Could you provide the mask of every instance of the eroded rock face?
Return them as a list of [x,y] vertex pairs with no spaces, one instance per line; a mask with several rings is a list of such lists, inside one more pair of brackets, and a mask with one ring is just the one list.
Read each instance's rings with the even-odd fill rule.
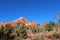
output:
[[19,19],[12,21],[8,22],[4,22],[0,23],[0,25],[3,25],[4,26],[9,23],[10,24],[13,26],[15,26],[17,22],[24,23],[26,24],[24,25],[31,27],[29,26],[34,26],[32,27],[37,26],[37,24],[34,20],[34,22],[28,22],[24,17],[20,17]]
[[47,24],[46,20],[45,22],[44,20],[43,26],[45,27]]
[[32,22],[32,26],[37,26],[37,24],[34,20],[34,22]]
[[46,31],[46,35],[51,35],[55,33],[54,31],[48,31],[50,32]]
[[0,22],[0,26],[5,27],[5,24],[6,26],[7,22],[2,22],[1,24]]
[[37,24],[34,20],[34,22],[28,22],[24,17],[20,17],[17,21],[25,23],[26,26],[37,26]]
[[54,38],[44,38],[44,40],[57,40]]
[[46,33],[44,34],[48,35],[52,35],[58,32],[54,29],[51,31],[46,31]]
[[28,22],[24,17],[20,17],[18,20],[19,22],[28,23]]
[[33,27],[37,26],[37,23],[35,22],[30,22],[25,25],[28,26],[31,27],[29,26]]

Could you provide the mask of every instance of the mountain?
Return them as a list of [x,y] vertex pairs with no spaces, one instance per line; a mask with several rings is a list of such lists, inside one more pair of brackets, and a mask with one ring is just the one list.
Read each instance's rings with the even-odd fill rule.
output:
[[13,26],[15,26],[17,22],[18,23],[19,21],[19,23],[23,23],[27,26],[34,26],[32,27],[37,26],[37,23],[35,21],[31,22],[27,22],[29,21],[27,20],[23,17],[21,17],[16,20],[8,22],[1,22],[0,25],[4,26],[9,23],[10,24]]

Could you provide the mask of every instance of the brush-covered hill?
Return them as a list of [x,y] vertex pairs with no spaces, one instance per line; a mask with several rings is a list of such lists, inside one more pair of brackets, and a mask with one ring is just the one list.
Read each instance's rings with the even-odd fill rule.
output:
[[30,22],[23,17],[21,17],[13,21],[5,22],[0,22],[0,40],[60,40],[60,28],[59,24],[56,23],[51,21],[49,23],[46,21],[44,21],[44,22],[41,26],[36,23],[35,21],[31,22]]

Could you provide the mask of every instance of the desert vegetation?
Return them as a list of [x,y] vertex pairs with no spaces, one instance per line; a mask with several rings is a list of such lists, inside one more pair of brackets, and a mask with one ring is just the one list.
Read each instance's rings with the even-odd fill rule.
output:
[[[38,24],[35,22],[29,22],[25,19],[23,17],[19,19],[12,22],[4,22],[0,23],[0,40],[60,40],[60,16],[57,15],[57,17],[55,17],[57,21],[56,23],[52,21],[48,22],[50,23],[44,22],[44,24],[42,25]],[[59,15],[60,15],[60,14],[59,13]]]

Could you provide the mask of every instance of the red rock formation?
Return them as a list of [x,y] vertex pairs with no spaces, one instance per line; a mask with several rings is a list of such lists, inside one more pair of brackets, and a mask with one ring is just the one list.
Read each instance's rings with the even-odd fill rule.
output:
[[54,38],[44,38],[44,40],[57,40]]
[[1,25],[2,27],[6,27],[4,26],[8,23],[6,22],[2,22]]
[[35,22],[30,22],[26,24],[25,25],[29,27],[33,27],[37,26],[37,23]]
[[54,31],[48,31],[50,32],[46,31],[46,35],[51,35],[55,33]]
[[14,20],[13,22],[9,22],[9,24],[11,24],[14,28],[16,24],[16,23]]
[[34,26],[32,27],[37,26],[37,24],[34,20],[34,22],[28,22],[24,17],[20,17],[19,19],[9,22],[4,22],[0,23],[0,24],[4,26],[9,23],[10,24],[13,26],[15,26],[17,22],[24,23],[26,24],[24,25],[31,27],[29,26]]
[[25,24],[25,25],[30,27],[31,26],[37,26],[37,24],[34,20],[34,22],[29,22],[23,17],[21,17],[17,20],[20,22],[26,23]]
[[19,22],[28,23],[28,22],[24,17],[20,17],[18,20]]
[[46,31],[46,35],[51,35],[55,33],[56,33],[58,32],[54,29],[51,31]]
[[44,20],[43,26],[46,26],[47,24],[46,20],[45,22]]
[[34,23],[33,21],[31,25],[33,26],[37,26],[37,24],[34,20]]

